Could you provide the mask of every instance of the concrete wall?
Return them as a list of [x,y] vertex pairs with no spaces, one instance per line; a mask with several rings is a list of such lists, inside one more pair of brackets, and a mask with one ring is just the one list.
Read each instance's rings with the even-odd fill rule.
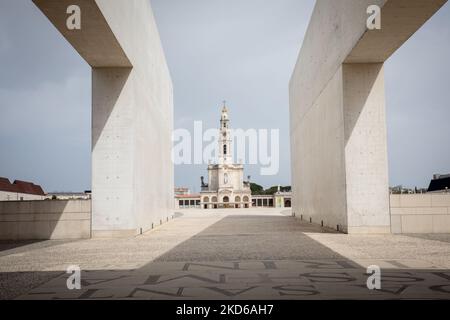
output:
[[0,202],[0,240],[26,240],[67,239],[86,239],[91,237],[91,200],[71,200],[67,201],[57,200],[45,200],[43,201],[16,201]]
[[[317,0],[315,8],[290,83],[290,121],[293,210],[297,217],[311,218],[315,222],[350,233],[390,233],[387,154],[383,62],[398,48],[444,4],[447,0],[345,0],[339,1]],[[382,29],[369,31],[365,25],[368,17],[367,8],[371,5],[379,5],[382,9]]]
[[[93,237],[123,236],[134,235],[150,229],[154,223],[159,223],[172,215],[173,207],[173,165],[171,159],[171,138],[173,123],[173,90],[169,72],[150,4],[148,0],[33,0],[36,4],[70,43],[93,68],[92,77],[92,192]],[[73,4],[79,5],[82,13],[82,30],[67,30],[65,23],[67,6]]]
[[422,233],[450,233],[450,194],[414,194],[410,195],[391,195],[390,199],[391,205],[391,227],[392,233],[399,234],[403,233],[407,234]]

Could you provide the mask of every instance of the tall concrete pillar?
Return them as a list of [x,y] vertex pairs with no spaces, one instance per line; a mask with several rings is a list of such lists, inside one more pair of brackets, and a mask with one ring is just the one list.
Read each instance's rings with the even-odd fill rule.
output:
[[388,191],[389,187],[386,128],[385,99],[383,64],[343,64],[342,68],[343,84],[343,106],[344,132],[345,186],[347,209],[347,232],[352,233],[390,233],[389,198]]
[[[32,0],[92,68],[92,233],[94,237],[130,236],[144,232],[166,220],[173,212],[173,167],[171,159],[171,139],[173,123],[173,90],[170,76],[149,1],[144,0]],[[81,29],[69,30],[66,23],[70,15],[66,10],[73,5],[79,6],[81,15]]]
[[[389,198],[383,63],[431,17],[448,0],[349,0],[341,1],[317,0],[315,8],[290,83],[290,121],[293,210],[297,217],[301,215],[315,222],[350,233],[390,233]],[[381,7],[381,29],[368,30],[367,26],[368,8],[374,5]]]
[[134,114],[133,110],[135,107],[133,93],[129,79],[132,68],[94,68],[92,72],[92,205],[93,216],[92,221],[94,235],[109,233],[115,230],[116,235],[120,229],[122,233],[132,232],[137,221],[134,211],[133,197],[134,191],[134,159],[136,155],[136,147],[134,143]]

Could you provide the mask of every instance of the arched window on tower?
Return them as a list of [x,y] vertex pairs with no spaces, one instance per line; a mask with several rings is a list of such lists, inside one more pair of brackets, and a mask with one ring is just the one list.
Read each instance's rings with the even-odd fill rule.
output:
[[224,155],[227,155],[227,145],[224,145],[223,147],[223,151]]

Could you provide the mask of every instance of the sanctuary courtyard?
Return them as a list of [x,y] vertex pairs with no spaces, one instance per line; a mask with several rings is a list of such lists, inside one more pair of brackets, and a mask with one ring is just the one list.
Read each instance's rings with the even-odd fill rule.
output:
[[[97,239],[66,241],[51,240],[38,242],[1,242],[0,247],[0,299],[241,299],[450,299],[450,235],[347,235],[292,217],[289,209],[250,209],[185,210],[177,212],[173,220],[145,234],[121,239]],[[74,264],[81,268],[81,290],[69,290],[67,286],[67,267]],[[376,265],[381,268],[381,290],[367,289],[367,266]]]

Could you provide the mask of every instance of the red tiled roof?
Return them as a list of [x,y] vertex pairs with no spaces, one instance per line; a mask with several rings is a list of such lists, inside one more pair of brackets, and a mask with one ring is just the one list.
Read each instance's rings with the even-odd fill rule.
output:
[[3,183],[10,184],[10,183],[9,179],[1,177],[0,178],[0,183],[3,184]]
[[0,178],[0,191],[12,192],[17,193],[17,186],[14,185],[10,183],[9,179],[1,177]]
[[43,195],[46,195],[41,186],[33,184],[34,183],[24,181],[16,180],[12,185],[9,180],[9,179],[1,177],[0,178],[0,191],[3,191],[16,193],[20,193],[45,196]]

